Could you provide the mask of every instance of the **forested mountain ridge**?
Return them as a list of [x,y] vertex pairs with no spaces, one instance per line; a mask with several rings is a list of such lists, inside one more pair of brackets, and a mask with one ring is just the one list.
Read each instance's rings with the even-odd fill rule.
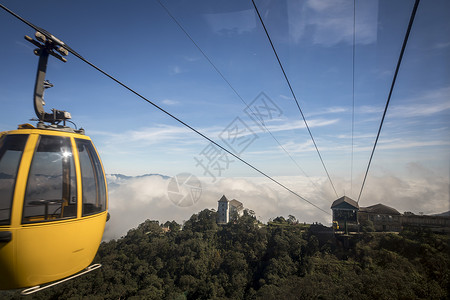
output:
[[[168,231],[156,221],[147,220],[120,239],[102,243],[94,262],[104,265],[101,269],[69,282],[33,295],[34,299],[338,299],[448,299],[450,257],[448,236],[417,230],[404,231],[398,235],[385,233],[365,233],[352,239],[349,246],[345,248],[335,239],[325,240],[309,225],[300,224],[292,217],[287,220],[280,216],[265,226],[247,213],[235,222],[222,226],[216,225],[216,212],[208,210],[203,210],[186,221],[182,230],[180,225],[173,221],[164,224]],[[19,291],[0,293],[2,299],[20,299]]]

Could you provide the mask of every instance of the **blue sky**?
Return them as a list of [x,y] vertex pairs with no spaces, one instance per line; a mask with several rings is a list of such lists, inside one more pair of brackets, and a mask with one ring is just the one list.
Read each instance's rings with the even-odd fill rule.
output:
[[[321,182],[326,176],[282,73],[250,1],[162,1],[227,81],[214,68],[157,1],[12,1],[2,0],[3,4],[26,19],[52,33],[86,58],[170,112],[268,174],[280,178],[305,178],[304,173]],[[351,172],[352,135],[353,1],[344,0],[290,1],[265,1],[256,2],[313,134],[338,193],[357,197],[382,114],[414,1],[356,1],[354,153],[354,164]],[[197,162],[207,162],[215,152],[207,142],[70,54],[66,64],[50,58],[46,77],[56,86],[46,92],[47,111],[54,107],[71,112],[74,122],[91,136],[100,152],[107,173],[139,174],[158,173],[171,176],[187,171],[212,183],[211,173],[219,178],[261,177],[256,172],[234,159],[215,161],[221,172],[211,164],[207,172]],[[376,190],[377,179],[396,178],[427,190],[432,189],[423,182],[432,178],[442,184],[434,210],[448,211],[450,159],[450,3],[444,0],[422,1],[419,7],[367,182],[367,188]],[[2,10],[0,16],[1,48],[1,91],[0,130],[9,130],[33,117],[32,97],[37,59],[32,53],[33,47],[23,39],[23,35],[33,35],[34,31]],[[253,120],[245,109],[247,104],[254,104],[264,116],[265,128]],[[290,187],[302,194],[298,187],[304,183],[293,181]],[[290,155],[291,159],[269,133],[267,128]],[[365,204],[370,205],[373,200],[368,193]],[[331,185],[323,184],[329,195]],[[233,137],[234,129],[241,133]]]

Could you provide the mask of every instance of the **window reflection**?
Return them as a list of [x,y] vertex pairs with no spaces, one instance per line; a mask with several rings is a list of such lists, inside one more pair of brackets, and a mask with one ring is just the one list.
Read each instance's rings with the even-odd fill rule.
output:
[[40,137],[31,165],[27,185],[24,206],[23,222],[28,222],[50,220],[63,218],[76,217],[77,211],[76,178],[70,138],[66,137],[50,136],[44,135]]

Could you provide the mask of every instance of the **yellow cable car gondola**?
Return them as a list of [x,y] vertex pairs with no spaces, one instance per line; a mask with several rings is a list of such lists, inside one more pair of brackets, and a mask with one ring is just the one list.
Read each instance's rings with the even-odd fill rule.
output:
[[34,106],[39,119],[36,127],[29,124],[19,125],[19,129],[0,133],[0,289],[10,289],[34,286],[62,279],[83,270],[92,262],[100,244],[108,216],[107,207],[107,187],[103,168],[97,152],[90,138],[84,134],[84,129],[77,130],[66,126],[66,121],[71,118],[68,112],[53,109],[51,113],[44,113],[43,91],[50,85],[45,80],[45,75],[48,56],[51,55],[65,61],[55,50],[63,55],[68,53],[61,46],[62,42],[43,30],[35,34],[40,43],[28,37],[25,38],[38,47],[34,53],[40,57],[35,87]]

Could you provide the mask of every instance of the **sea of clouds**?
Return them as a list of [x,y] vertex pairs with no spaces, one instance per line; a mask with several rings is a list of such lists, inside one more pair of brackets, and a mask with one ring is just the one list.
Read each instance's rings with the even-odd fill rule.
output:
[[[225,178],[219,179],[214,182],[209,178],[199,178],[201,185],[201,195],[196,191],[194,201],[188,205],[180,206],[173,202],[168,192],[168,188],[171,178],[158,175],[150,175],[138,177],[126,177],[118,175],[108,175],[109,201],[109,211],[112,218],[107,222],[104,235],[104,240],[117,239],[126,234],[128,230],[135,227],[147,219],[163,222],[174,220],[181,224],[190,218],[192,214],[197,213],[204,209],[217,209],[217,201],[224,195],[230,200],[235,199],[243,203],[244,207],[254,211],[257,218],[264,222],[279,216],[287,217],[292,214],[301,222],[313,223],[317,222],[327,225],[331,225],[331,204],[337,198],[326,178],[306,178],[301,176],[275,177],[277,181],[288,187],[323,210],[318,209],[285,189],[266,178],[253,177],[249,178]],[[359,204],[364,207],[381,203],[392,207],[401,212],[410,211],[417,214],[421,213],[432,214],[445,212],[449,210],[449,177],[438,175],[418,164],[411,164],[409,178],[401,178],[386,174],[382,176],[369,176]],[[339,178],[333,178],[334,186],[344,186],[350,184],[346,180]],[[357,201],[359,190],[354,189],[350,197]],[[360,182],[362,178],[354,180]]]

